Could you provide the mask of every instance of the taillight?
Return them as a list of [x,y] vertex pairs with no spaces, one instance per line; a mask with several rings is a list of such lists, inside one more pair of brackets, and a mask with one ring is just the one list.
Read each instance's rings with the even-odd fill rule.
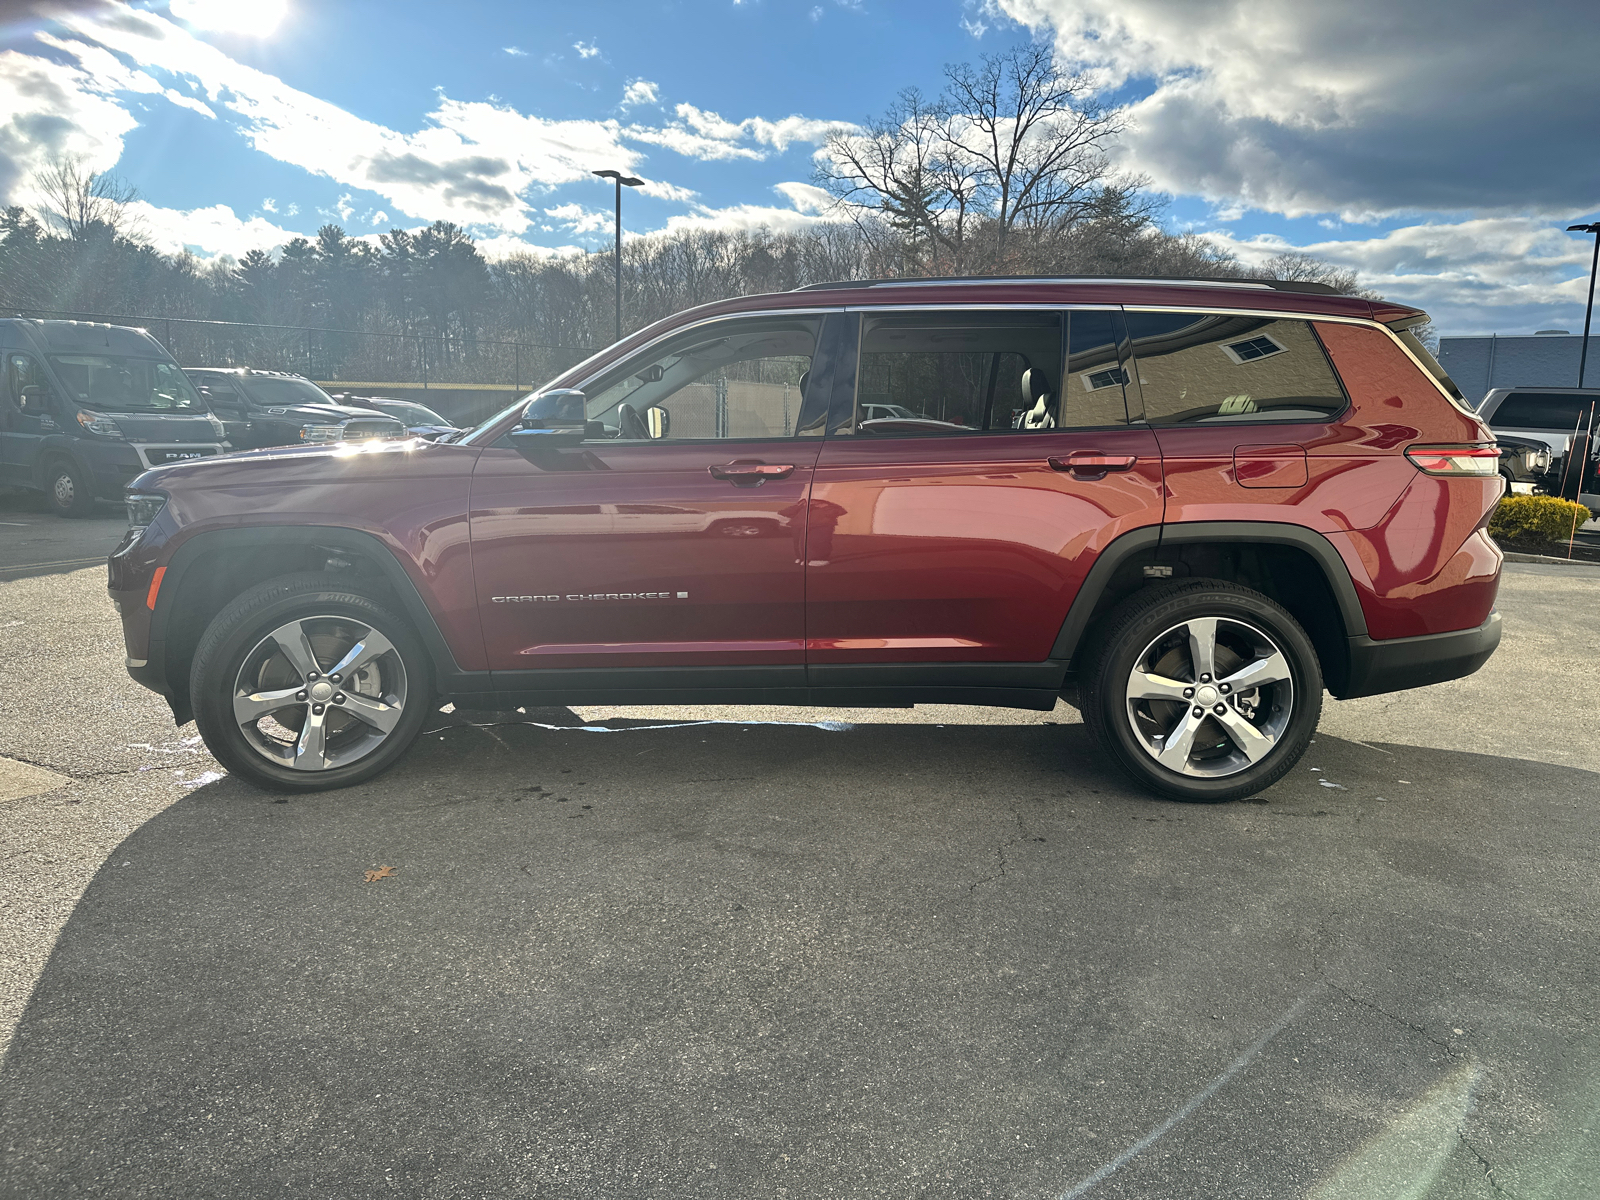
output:
[[1406,457],[1420,470],[1430,475],[1449,476],[1492,476],[1498,473],[1499,449],[1494,445],[1445,445],[1441,446],[1412,446],[1405,451]]

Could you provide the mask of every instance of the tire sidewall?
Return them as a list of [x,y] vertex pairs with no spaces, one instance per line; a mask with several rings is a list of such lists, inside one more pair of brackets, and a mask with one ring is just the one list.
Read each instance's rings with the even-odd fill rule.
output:
[[[209,750],[231,773],[278,791],[308,792],[351,786],[385,771],[409,749],[432,707],[434,680],[431,660],[414,629],[387,606],[357,590],[320,578],[293,577],[261,585],[235,600],[215,618],[200,641],[191,670],[190,695],[197,726]],[[379,630],[398,650],[407,675],[407,697],[404,715],[384,743],[354,763],[320,772],[299,771],[268,760],[251,746],[232,715],[233,686],[244,657],[272,630],[294,619],[321,615],[347,616]]]
[[[1303,755],[1315,732],[1320,715],[1323,683],[1316,652],[1308,636],[1292,616],[1268,597],[1221,583],[1213,587],[1187,587],[1150,601],[1127,622],[1111,629],[1091,680],[1094,725],[1102,743],[1130,776],[1167,796],[1191,802],[1221,802],[1242,798],[1266,788],[1286,774]],[[1264,760],[1236,774],[1213,779],[1179,775],[1158,764],[1143,747],[1131,725],[1125,695],[1127,681],[1139,656],[1156,637],[1183,621],[1211,616],[1235,619],[1257,627],[1275,642],[1289,663],[1294,694],[1294,711],[1277,745]]]

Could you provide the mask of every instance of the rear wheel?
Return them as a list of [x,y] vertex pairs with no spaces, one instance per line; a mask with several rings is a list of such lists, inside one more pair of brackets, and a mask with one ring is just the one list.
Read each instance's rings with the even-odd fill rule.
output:
[[1265,595],[1226,581],[1195,580],[1148,589],[1120,609],[1101,627],[1098,648],[1083,674],[1083,716],[1103,748],[1137,781],[1165,795],[1185,801],[1217,802],[1241,798],[1268,787],[1289,771],[1305,752],[1319,720],[1323,683],[1314,647],[1294,617]]
[[94,510],[94,494],[92,481],[68,458],[56,458],[47,465],[45,476],[45,494],[50,510],[63,517],[80,518],[90,516]]
[[304,792],[347,786],[371,778],[393,764],[413,741],[432,705],[432,664],[411,626],[378,601],[324,576],[293,576],[265,583],[239,597],[214,619],[198,646],[191,671],[191,701],[200,733],[214,756],[231,772],[273,789]]

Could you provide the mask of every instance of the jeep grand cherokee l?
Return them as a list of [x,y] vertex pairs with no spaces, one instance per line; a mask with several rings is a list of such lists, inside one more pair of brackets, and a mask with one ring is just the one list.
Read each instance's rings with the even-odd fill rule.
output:
[[[1350,698],[1456,678],[1476,670],[1497,646],[1500,555],[1484,528],[1502,487],[1492,438],[1408,329],[1426,318],[1415,309],[1288,283],[1099,279],[963,279],[829,285],[717,303],[675,315],[608,348],[454,442],[299,448],[154,469],[131,484],[132,530],[110,560],[110,592],[122,615],[130,673],[163,696],[230,770],[270,787],[307,792],[365,780],[393,764],[444,699],[466,710],[538,705],[971,703],[1048,710],[1064,695],[1077,705],[1110,757],[1145,787],[1184,800],[1229,800],[1269,786],[1299,759],[1315,731],[1324,691]],[[864,397],[918,416],[863,416]],[[759,535],[726,536],[728,519]]]

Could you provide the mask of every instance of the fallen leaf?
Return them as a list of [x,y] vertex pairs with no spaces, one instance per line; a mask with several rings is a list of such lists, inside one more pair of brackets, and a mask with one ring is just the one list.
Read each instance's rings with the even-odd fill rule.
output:
[[395,868],[385,865],[378,869],[374,870],[369,870],[365,872],[365,882],[370,883],[383,879],[393,877],[396,873]]

